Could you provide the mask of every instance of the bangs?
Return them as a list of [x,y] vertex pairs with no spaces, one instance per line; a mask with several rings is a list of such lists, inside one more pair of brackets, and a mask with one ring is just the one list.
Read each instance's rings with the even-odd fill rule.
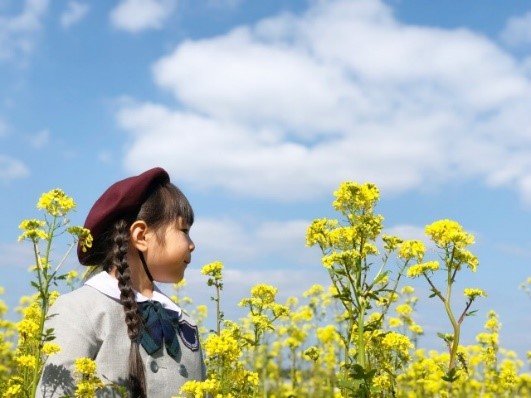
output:
[[173,222],[181,218],[190,227],[194,221],[194,212],[186,196],[172,183],[167,183],[155,189],[142,206],[137,217],[138,220],[143,220],[152,227],[156,228]]

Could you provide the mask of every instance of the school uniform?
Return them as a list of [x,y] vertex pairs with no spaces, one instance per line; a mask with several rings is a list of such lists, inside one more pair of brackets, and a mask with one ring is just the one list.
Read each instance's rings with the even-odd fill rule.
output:
[[[46,362],[36,395],[39,398],[57,398],[67,394],[73,396],[76,382],[74,371],[74,362],[76,358],[86,357],[94,359],[97,366],[97,374],[106,385],[112,383],[127,386],[130,343],[127,331],[124,311],[119,299],[118,281],[105,272],[101,272],[90,279],[80,288],[59,297],[49,310],[50,318],[46,321],[45,328],[54,328],[55,342],[61,346],[61,352],[50,356]],[[140,350],[145,369],[148,398],[167,398],[178,395],[181,386],[188,380],[205,380],[206,370],[199,341],[197,326],[188,315],[159,290],[155,289],[153,296],[150,300],[137,292],[136,299],[144,314],[149,314],[148,329],[151,324],[156,326],[142,335]],[[118,397],[109,387],[97,394],[97,398]],[[163,320],[159,322],[161,315],[167,322]]]

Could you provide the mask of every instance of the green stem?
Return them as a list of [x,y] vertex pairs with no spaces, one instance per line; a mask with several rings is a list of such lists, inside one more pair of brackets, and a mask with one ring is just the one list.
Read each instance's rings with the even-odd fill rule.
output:
[[[449,371],[455,367],[455,362],[460,336],[460,324],[456,321],[450,306],[452,287],[452,279],[450,278],[449,277],[448,281],[446,298],[444,303],[445,309],[452,325],[454,332],[453,340],[450,348]],[[448,276],[450,277],[451,269],[449,267],[448,272]]]
[[[41,267],[40,257],[37,245],[34,243],[34,252],[36,259],[37,272],[42,314],[40,318],[37,336],[43,336],[44,324],[47,315],[49,304],[49,287],[51,279],[55,273],[50,276],[47,271],[49,264],[49,259],[53,237],[56,227],[57,216],[54,216],[49,232],[46,248],[44,262],[45,260],[45,266]],[[33,374],[33,378],[31,386],[31,398],[35,397],[38,382],[40,377],[42,364],[42,341],[39,341],[38,347],[36,347],[37,351],[33,353],[36,361],[36,365]]]
[[365,309],[365,303],[363,303],[360,308],[360,311],[358,315],[358,356],[357,360],[359,365],[365,368],[366,359],[365,350],[364,326],[364,316],[363,316]]
[[216,289],[216,309],[217,329],[217,334],[219,337],[221,329],[221,324],[222,320],[220,314],[221,314],[220,299],[220,289],[219,284],[215,283]]
[[296,368],[295,370],[296,360],[295,350],[293,347],[290,351],[291,357],[291,370],[292,390],[295,390],[297,384],[296,379]]

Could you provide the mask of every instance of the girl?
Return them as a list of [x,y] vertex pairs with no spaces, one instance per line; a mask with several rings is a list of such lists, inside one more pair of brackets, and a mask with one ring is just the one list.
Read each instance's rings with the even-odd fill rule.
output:
[[[109,187],[95,203],[87,216],[85,225],[92,233],[93,243],[91,248],[78,247],[78,257],[81,264],[98,266],[95,273],[82,287],[59,297],[50,309],[45,328],[53,328],[56,342],[61,346],[61,352],[49,357],[40,381],[37,396],[46,398],[73,395],[75,388],[74,360],[86,356],[95,360],[98,374],[104,383],[125,386],[130,398],[164,398],[177,395],[182,384],[189,380],[204,380],[206,371],[200,347],[197,327],[187,314],[175,304],[154,285],[154,281],[173,283],[181,281],[195,246],[189,236],[189,230],[194,220],[193,211],[187,199],[177,187],[171,183],[165,169],[155,168],[118,182]],[[110,397],[119,396],[112,387],[99,391],[97,397]]]

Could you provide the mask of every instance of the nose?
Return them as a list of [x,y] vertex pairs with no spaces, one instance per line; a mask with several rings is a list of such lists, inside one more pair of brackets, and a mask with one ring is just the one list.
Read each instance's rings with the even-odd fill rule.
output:
[[193,239],[189,238],[189,248],[190,252],[193,252],[195,249],[195,243],[191,240]]

